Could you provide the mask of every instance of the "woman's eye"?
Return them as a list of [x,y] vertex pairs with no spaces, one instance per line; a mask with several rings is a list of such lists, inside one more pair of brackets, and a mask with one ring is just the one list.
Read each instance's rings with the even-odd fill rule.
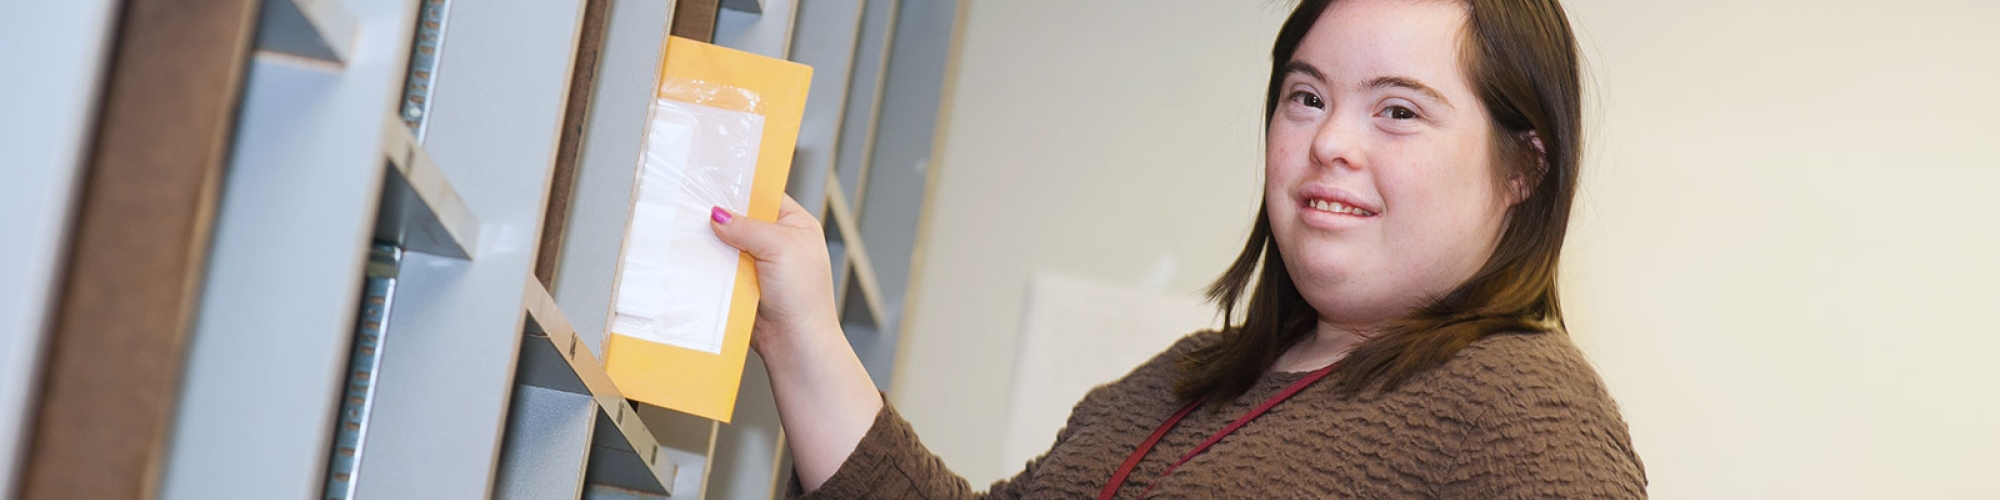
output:
[[1417,118],[1416,112],[1404,106],[1390,106],[1382,111],[1381,115],[1388,117],[1395,120],[1407,120]]
[[1295,91],[1291,97],[1293,101],[1306,106],[1314,108],[1324,108],[1324,103],[1319,96],[1303,91]]

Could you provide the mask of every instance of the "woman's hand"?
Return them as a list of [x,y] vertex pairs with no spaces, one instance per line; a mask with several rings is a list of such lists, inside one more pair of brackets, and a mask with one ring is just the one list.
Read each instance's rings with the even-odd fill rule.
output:
[[751,341],[752,348],[766,356],[771,355],[767,351],[799,345],[802,336],[819,335],[840,331],[831,280],[829,254],[820,222],[788,195],[784,198],[775,223],[739,216],[719,207],[712,208],[711,221],[715,234],[724,242],[747,253],[754,259],[761,295]]
[[841,330],[834,301],[829,258],[822,225],[787,195],[775,222],[758,221],[716,208],[711,213],[712,228],[722,241],[747,253],[754,259],[761,295],[751,341],[769,373],[781,421],[802,486],[810,492],[826,482],[854,450],[874,422],[884,402]]

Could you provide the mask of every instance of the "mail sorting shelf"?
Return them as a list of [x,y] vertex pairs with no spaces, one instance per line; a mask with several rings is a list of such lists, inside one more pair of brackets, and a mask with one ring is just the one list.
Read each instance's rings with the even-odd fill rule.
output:
[[[768,382],[755,358],[747,368],[736,421],[730,426],[627,402],[603,374],[601,359],[614,247],[622,231],[650,81],[674,6],[669,0],[574,0],[508,5],[440,0],[265,0],[217,222],[211,265],[205,281],[161,492],[166,498],[655,497],[771,498],[789,475]],[[897,133],[933,127],[957,3],[884,0],[730,2],[717,21],[717,43],[815,65],[819,73],[789,191],[826,221],[847,328],[877,381],[886,385],[928,171],[929,134]],[[570,97],[577,51],[593,42],[599,59],[582,104],[588,106],[574,192],[550,193],[551,161]],[[530,277],[550,196],[573,197],[557,276],[547,287]],[[581,27],[591,1],[609,10],[599,42],[583,40]]]
[[[505,9],[473,2],[450,6],[451,29],[443,31],[444,2],[399,0],[266,0],[217,223],[214,264],[206,281],[162,491],[167,498],[336,498],[485,497],[495,492],[500,441],[510,401],[532,404],[538,396],[516,397],[515,368],[524,352],[550,352],[550,308],[531,314],[538,287],[525,280],[540,216],[548,181],[547,147],[562,105],[581,2],[546,2]],[[609,484],[668,492],[676,464],[637,419],[587,355],[565,366],[591,396],[582,402],[612,424],[576,429],[604,443],[592,450]],[[417,114],[400,105],[419,72],[436,78]],[[435,56],[428,71],[409,63],[412,54]],[[563,387],[538,375],[521,381]],[[450,64],[437,64],[450,46]]]

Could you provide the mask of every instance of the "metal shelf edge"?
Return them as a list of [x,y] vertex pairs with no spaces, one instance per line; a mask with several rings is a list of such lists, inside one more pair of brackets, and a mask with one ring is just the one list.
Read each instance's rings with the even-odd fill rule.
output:
[[399,242],[409,250],[472,260],[477,245],[479,221],[400,117],[388,116],[384,127],[383,154],[396,177],[384,182],[401,184],[407,190],[385,189],[385,196],[402,196],[408,200],[385,200],[385,208],[405,212],[400,214],[383,214],[383,219],[401,222],[378,230],[377,238]]

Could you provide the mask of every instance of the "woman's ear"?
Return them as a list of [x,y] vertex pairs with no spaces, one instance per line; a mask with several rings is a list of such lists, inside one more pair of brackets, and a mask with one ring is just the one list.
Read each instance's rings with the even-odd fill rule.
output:
[[1534,130],[1516,134],[1516,138],[1529,146],[1527,153],[1528,168],[1518,169],[1508,179],[1509,197],[1508,202],[1510,206],[1524,201],[1533,194],[1534,186],[1538,185],[1548,168],[1546,149],[1543,142]]

